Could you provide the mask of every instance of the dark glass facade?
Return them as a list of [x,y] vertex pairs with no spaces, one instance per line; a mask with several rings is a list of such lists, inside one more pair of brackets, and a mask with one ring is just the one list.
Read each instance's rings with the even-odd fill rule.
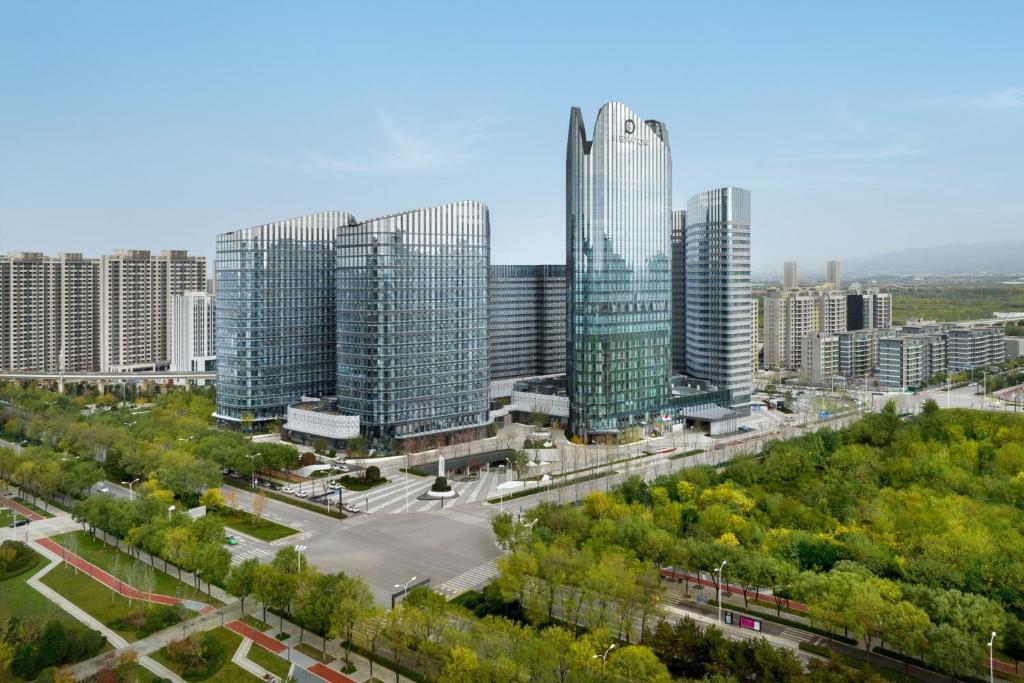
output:
[[592,140],[588,140],[579,108],[572,108],[568,135],[566,209],[568,300],[567,385],[570,402],[570,430],[583,437],[612,433],[645,421],[668,405],[671,392],[672,311],[671,280],[671,155],[667,129],[660,121],[644,121],[623,104],[607,103],[598,112]]
[[363,433],[373,439],[405,438],[484,425],[489,420],[488,291],[489,265],[489,219],[487,207],[479,202],[461,202],[372,219],[338,232],[336,245],[337,403],[338,412],[360,416]]
[[685,374],[686,370],[686,242],[685,238],[686,220],[686,212],[682,210],[673,211],[672,219],[672,367],[675,372]]
[[500,379],[561,373],[565,371],[566,337],[566,269],[564,265],[491,265],[490,270],[490,309],[491,379]]
[[288,405],[303,396],[322,396],[332,394],[335,384],[335,239],[340,228],[354,224],[352,215],[335,210],[222,234],[217,238],[216,279],[217,417],[233,423],[249,418],[257,422],[284,417]]

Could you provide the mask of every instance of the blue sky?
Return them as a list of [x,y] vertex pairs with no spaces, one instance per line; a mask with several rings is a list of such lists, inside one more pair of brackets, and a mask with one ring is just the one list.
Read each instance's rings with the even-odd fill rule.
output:
[[928,244],[1024,238],[1024,49],[1021,45],[1024,3],[781,3],[323,2],[222,2],[190,3],[5,3],[0,10],[0,250],[82,251],[96,255],[118,247],[187,249],[212,256],[216,233],[323,209],[340,209],[365,217],[460,199],[479,199],[491,206],[493,263],[564,261],[564,153],[570,106],[581,106],[590,128],[601,103],[612,99],[668,124],[673,151],[675,201],[680,208],[695,191],[731,184],[752,190],[755,271],[774,270],[784,258],[800,258],[802,273],[822,269],[818,262]]

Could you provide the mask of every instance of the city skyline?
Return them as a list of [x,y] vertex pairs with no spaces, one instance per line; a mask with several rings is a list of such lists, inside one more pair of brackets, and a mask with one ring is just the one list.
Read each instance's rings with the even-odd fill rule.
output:
[[[607,4],[582,14],[569,7],[526,6],[477,12],[411,6],[396,14],[369,8],[310,7],[280,17],[267,8],[248,8],[241,23],[228,8],[185,6],[166,16],[160,8],[130,8],[114,21],[101,9],[68,5],[12,8],[0,34],[12,55],[0,69],[11,85],[0,125],[19,132],[0,152],[0,230],[7,250],[99,254],[115,246],[162,249],[170,232],[180,247],[212,259],[216,233],[343,206],[359,215],[380,215],[395,206],[430,206],[453,200],[479,200],[491,207],[495,263],[553,263],[561,245],[562,112],[575,103],[590,111],[606,100],[629,102],[640,111],[658,111],[675,134],[676,166],[673,207],[707,187],[738,185],[758,194],[759,228],[753,239],[754,273],[775,273],[786,258],[816,264],[880,251],[863,238],[874,237],[892,249],[959,240],[964,232],[983,240],[1008,239],[1019,232],[1024,206],[1014,193],[1024,98],[1011,32],[1021,8],[1006,4],[995,27],[983,16],[926,12],[914,4],[872,12],[851,8],[657,9],[667,37],[675,17],[693,28],[727,22],[736,33],[735,50],[717,56],[713,71],[689,55],[703,54],[701,32],[692,29],[690,50],[676,51],[672,40],[641,39],[619,29],[619,6]],[[394,47],[387,56],[369,48],[373,32],[354,31],[343,41],[318,40],[330,26],[352,23],[387,26]],[[459,36],[433,51],[421,11]],[[518,49],[510,60],[493,47],[519,45],[523,37],[548,47],[542,54]],[[970,56],[946,54],[945,44],[984,35]],[[623,49],[600,54],[582,48],[590,39],[619,40]],[[53,40],[35,43],[31,37],[45,25]],[[622,55],[636,54],[643,70]]]

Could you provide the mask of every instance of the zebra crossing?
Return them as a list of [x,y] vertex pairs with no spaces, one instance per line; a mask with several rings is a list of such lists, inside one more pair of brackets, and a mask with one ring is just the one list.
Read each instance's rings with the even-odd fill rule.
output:
[[476,588],[496,577],[499,573],[497,569],[495,560],[491,560],[468,571],[436,586],[434,590],[449,599],[453,598],[465,592]]
[[457,511],[458,510],[446,513],[446,516],[456,521],[486,528],[490,528],[492,525],[491,520],[480,515]]
[[800,642],[804,642],[812,644],[816,644],[818,640],[818,637],[812,634],[794,629],[788,626],[782,628],[779,635],[792,640]]
[[252,546],[250,547],[243,547],[232,554],[232,563],[239,563],[248,559],[255,559],[262,562],[267,561],[273,556],[272,553],[259,547]]
[[[423,512],[442,509],[442,502],[438,500],[419,500],[419,496],[428,490],[432,479],[405,474],[401,474],[389,483],[365,492],[346,492],[346,498],[366,507],[368,511],[377,514],[388,514],[410,512]],[[460,496],[443,501],[443,509],[457,507],[487,498],[500,480],[501,475],[497,473],[483,473],[475,480],[464,482],[453,481],[452,486]]]

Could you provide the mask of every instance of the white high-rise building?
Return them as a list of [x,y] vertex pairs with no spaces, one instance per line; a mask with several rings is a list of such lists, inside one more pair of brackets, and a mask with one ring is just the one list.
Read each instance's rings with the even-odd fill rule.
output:
[[172,300],[172,335],[170,369],[175,372],[201,372],[212,371],[215,358],[215,309],[213,296],[204,292],[188,291],[174,296]]
[[750,333],[751,355],[751,371],[752,375],[757,373],[759,365],[759,348],[760,344],[759,337],[759,324],[758,320],[759,316],[759,304],[757,299],[752,297],[750,300]]
[[784,263],[783,285],[783,289],[787,290],[796,289],[798,286],[797,261],[788,261]]
[[814,384],[829,384],[838,373],[839,367],[839,340],[837,335],[819,332],[806,335],[802,341],[802,348],[803,365],[801,372],[805,381]]
[[750,254],[751,219],[750,192],[741,188],[727,187],[699,193],[688,201],[686,215],[686,353],[688,374],[731,392],[731,408],[741,413],[749,413],[752,378]]
[[837,290],[841,288],[840,262],[837,260],[830,260],[826,262],[826,287],[828,288]]
[[836,334],[847,329],[847,300],[845,292],[835,291],[824,291],[818,295],[818,331],[828,334]]

